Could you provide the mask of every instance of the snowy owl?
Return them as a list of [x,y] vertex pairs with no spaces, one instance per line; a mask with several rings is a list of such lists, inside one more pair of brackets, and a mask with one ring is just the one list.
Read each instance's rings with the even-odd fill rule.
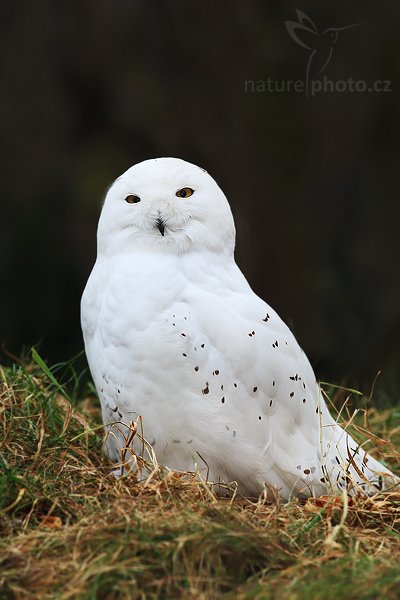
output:
[[255,497],[267,486],[277,490],[284,500],[296,495],[322,495],[354,485],[371,491],[384,488],[393,480],[390,471],[365,452],[332,418],[322,396],[310,363],[291,332],[275,311],[254,293],[234,260],[235,227],[228,201],[212,177],[204,170],[180,159],[158,158],[134,165],[115,181],[106,195],[99,222],[97,259],[82,297],[81,314],[86,353],[91,372],[101,402],[104,425],[111,430],[104,447],[109,458],[119,464],[128,438],[123,429],[140,414],[144,436],[154,449],[158,462],[171,469],[193,471],[195,463],[205,461],[209,482],[236,482],[239,492]]

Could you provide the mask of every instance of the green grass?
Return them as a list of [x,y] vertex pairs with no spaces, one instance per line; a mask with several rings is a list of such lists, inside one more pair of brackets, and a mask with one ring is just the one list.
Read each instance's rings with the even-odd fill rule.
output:
[[[33,364],[17,364],[0,370],[0,598],[78,599],[192,598],[279,599],[398,598],[400,587],[398,560],[400,549],[400,493],[393,493],[348,500],[328,499],[288,503],[256,501],[238,497],[221,499],[194,476],[158,470],[146,484],[137,484],[133,476],[117,480],[110,473],[111,466],[102,458],[102,437],[100,413],[96,396],[78,397],[79,377],[70,369],[69,396],[59,382],[57,369],[49,369],[35,353]],[[374,442],[388,464],[395,468],[400,458],[393,446],[400,447],[400,414],[394,409],[376,410],[369,408],[355,420],[354,430],[364,437],[369,437],[369,430],[394,444]]]

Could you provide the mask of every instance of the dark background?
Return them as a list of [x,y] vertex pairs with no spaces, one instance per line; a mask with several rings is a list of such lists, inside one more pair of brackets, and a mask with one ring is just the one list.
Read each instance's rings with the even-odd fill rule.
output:
[[[377,386],[389,396],[399,389],[400,328],[399,157],[399,88],[400,10],[397,2],[283,2],[86,0],[78,2],[15,2],[3,7],[0,21],[1,243],[0,339],[5,350],[20,355],[23,347],[41,341],[41,353],[52,362],[69,359],[83,348],[79,320],[79,299],[95,257],[95,231],[102,198],[108,185],[133,163],[156,156],[177,156],[201,165],[214,176],[230,200],[238,229],[236,259],[253,287],[291,325],[320,377],[331,381],[356,383],[368,390],[378,371],[382,370]],[[324,92],[308,100],[302,92],[245,92],[246,80],[304,80],[309,52],[290,39],[284,23],[296,19],[296,7],[307,13],[320,30],[359,23],[358,27],[340,32],[332,56],[323,74],[332,80],[390,80],[391,93]],[[322,40],[317,52],[328,52]]]

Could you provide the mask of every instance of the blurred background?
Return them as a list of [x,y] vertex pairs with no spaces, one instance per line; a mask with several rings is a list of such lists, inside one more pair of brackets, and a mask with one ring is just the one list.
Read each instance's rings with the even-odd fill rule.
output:
[[[313,2],[166,0],[162,1],[104,0],[20,2],[3,5],[0,26],[1,227],[0,238],[1,293],[0,298],[0,337],[4,359],[40,342],[40,353],[52,362],[67,360],[83,349],[79,319],[79,299],[94,261],[97,219],[107,186],[133,163],[157,156],[177,156],[202,166],[217,180],[231,203],[237,226],[237,260],[252,286],[289,323],[322,379],[359,385],[367,391],[380,370],[377,386],[385,395],[398,394],[400,377],[400,286],[399,121],[400,13],[397,1]],[[388,81],[386,92],[325,91],[307,98],[304,92],[280,91],[287,81],[304,81],[312,49],[318,61],[311,64],[310,77],[335,83],[352,79],[372,86],[375,81]],[[309,30],[312,26],[296,9],[305,12],[320,35],[310,33],[305,48],[289,35],[284,21],[302,21]],[[338,33],[336,43],[323,31],[358,24]],[[301,42],[307,30],[297,30]]]

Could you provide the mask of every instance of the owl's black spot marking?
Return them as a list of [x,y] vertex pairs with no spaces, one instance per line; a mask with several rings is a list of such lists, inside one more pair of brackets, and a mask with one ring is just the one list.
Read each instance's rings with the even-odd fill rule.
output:
[[116,406],[116,407],[111,409],[112,411],[112,412],[116,413],[118,410],[118,406]]
[[181,337],[186,337],[186,334],[185,333],[181,333]]
[[273,401],[271,400],[270,399],[269,406],[272,407],[272,405]]
[[275,381],[274,382],[273,380],[272,385],[275,386]]
[[234,429],[233,433],[233,437],[236,437],[236,432]]
[[325,483],[325,478],[323,477],[320,478],[321,483]]
[[233,385],[236,389],[237,387],[237,383],[234,383]]
[[257,418],[260,420],[262,420],[262,417],[260,416]]
[[294,396],[294,392],[291,392],[290,395],[290,397],[293,397]]
[[221,390],[225,389],[224,388],[223,384],[221,384]]
[[121,392],[121,390],[119,389],[117,389],[117,393],[120,394]]
[[185,353],[181,354],[185,357],[187,357],[187,354]]
[[305,390],[306,386],[305,383],[303,381],[303,387]]
[[225,397],[222,397],[221,399],[221,403],[225,403]]
[[196,366],[194,369],[196,372],[199,371],[199,366]]
[[254,388],[253,386],[253,392],[255,393],[257,390],[258,389],[256,385]]
[[304,475],[305,473],[306,475],[310,474],[310,469],[304,469],[303,473],[304,471]]
[[180,444],[180,440],[174,439],[171,441],[176,444]]
[[340,461],[337,456],[335,456],[336,461],[340,466]]
[[219,370],[215,370],[213,373],[213,374],[218,376],[219,374]]
[[174,326],[176,326],[176,324],[174,323],[171,324]]
[[304,397],[303,399],[303,403],[306,403],[306,399]]
[[207,384],[206,386],[202,391],[203,394],[205,395],[209,393],[209,388]]
[[297,468],[299,470],[301,470],[301,465],[298,465]]
[[119,418],[122,418],[122,414],[119,410],[118,413]]
[[269,322],[268,321],[270,317],[268,313],[267,313],[265,317],[266,318],[261,319],[265,322]]

